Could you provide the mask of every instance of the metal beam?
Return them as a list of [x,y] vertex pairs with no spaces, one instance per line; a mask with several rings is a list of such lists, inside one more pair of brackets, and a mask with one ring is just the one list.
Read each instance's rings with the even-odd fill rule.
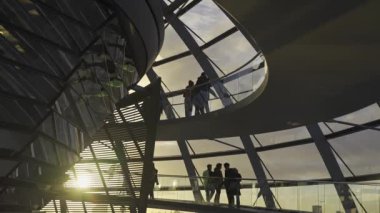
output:
[[142,173],[143,175],[141,181],[140,198],[139,213],[145,213],[147,208],[148,197],[151,191],[154,183],[152,183],[152,177],[155,177],[154,170],[155,168],[153,162],[155,146],[156,139],[157,125],[160,118],[161,111],[160,110],[160,104],[161,96],[160,98],[161,79],[157,79],[151,83],[151,88],[149,96],[144,98],[144,102],[143,103],[144,107],[140,107],[136,104],[145,122],[146,126],[146,130],[145,151],[143,156],[143,169]]
[[182,5],[186,3],[186,2],[190,0],[176,0],[169,5],[170,6],[164,7],[164,14],[171,14]]
[[186,143],[186,140],[182,139],[179,139],[177,142],[184,161],[185,165],[189,178],[191,184],[194,197],[196,202],[202,202],[203,200],[203,198],[200,192],[200,190],[197,176],[195,167],[192,161],[190,153]]
[[[186,144],[186,142],[184,139],[180,139],[176,141],[178,145],[181,153],[182,158],[184,162],[187,172],[193,191],[193,195],[196,202],[202,202],[203,198],[199,188],[195,167],[192,161],[190,153]],[[173,110],[170,106],[171,106],[166,96],[162,95],[161,98],[162,103],[164,107],[164,111],[169,119],[175,119],[175,116]],[[152,69],[147,72],[147,75],[150,81],[153,82],[158,78],[157,74],[155,73],[153,69]],[[161,91],[163,91],[162,89],[161,87]]]
[[[108,186],[107,185],[105,180],[101,169],[98,161],[94,150],[91,144],[89,146],[91,153],[96,165],[97,170],[101,179],[102,184],[104,188],[104,190],[107,196],[109,196]],[[112,204],[110,204],[110,206],[112,213],[114,213],[115,212],[114,208]],[[75,168],[74,169],[75,171]]]
[[369,126],[364,125],[360,124],[356,124],[348,122],[335,120],[334,119],[327,122],[330,123],[336,123],[352,126],[357,127],[361,127],[359,128],[365,129],[377,131],[380,131],[380,128]]
[[[333,182],[344,182],[345,178],[336,159],[332,150],[327,140],[319,126],[317,122],[306,126],[320,154],[329,173]],[[346,212],[357,212],[357,208],[352,196],[350,190],[349,186],[345,183],[336,183],[334,185],[336,189],[338,195],[341,201],[342,205]]]
[[[201,46],[200,45],[201,50],[203,50],[221,41],[227,37],[238,31],[239,30],[235,27],[232,28],[219,35]],[[153,65],[154,66],[159,66],[187,56],[191,55],[191,51],[188,50],[166,58],[155,62]]]
[[124,179],[126,184],[126,192],[129,193],[132,198],[136,201],[136,194],[135,194],[133,185],[131,181],[131,175],[130,177],[131,172],[130,171],[127,163],[128,161],[126,157],[126,153],[125,152],[123,143],[121,141],[117,141],[113,140],[113,139],[107,128],[105,126],[105,130],[107,134],[117,157],[121,166],[121,168],[123,172]]
[[[77,175],[76,171],[74,166],[73,165],[72,170],[75,180],[76,179],[78,178]],[[84,201],[80,202],[82,203],[82,208],[83,206],[84,213],[87,213],[87,209],[86,205]],[[105,190],[104,188],[103,190]],[[111,208],[112,210],[112,207]]]
[[182,8],[176,13],[177,17],[179,17],[183,15],[198,4],[199,3],[203,0],[193,0],[184,7]]
[[256,150],[250,137],[248,136],[240,136],[240,138],[243,144],[248,157],[257,179],[258,183],[259,186],[262,193],[265,204],[267,208],[275,209],[276,207],[273,197],[274,197],[270,189],[265,172],[261,163],[261,160]]
[[[212,65],[208,59],[207,55],[204,53],[190,33],[186,28],[182,21],[172,13],[173,14],[166,14],[165,16],[168,21],[183,41],[203,70],[211,80],[218,79],[219,77],[217,73]],[[224,106],[227,106],[233,103],[229,97],[224,97],[229,94],[227,90],[222,83],[217,81],[211,84],[215,89],[216,92],[220,98]]]

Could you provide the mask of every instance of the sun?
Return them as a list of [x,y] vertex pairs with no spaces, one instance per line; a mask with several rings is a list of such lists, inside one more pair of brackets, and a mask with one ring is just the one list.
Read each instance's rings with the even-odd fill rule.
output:
[[91,177],[89,175],[83,174],[84,175],[79,175],[76,180],[75,182],[75,186],[78,188],[88,188],[90,185],[91,181]]

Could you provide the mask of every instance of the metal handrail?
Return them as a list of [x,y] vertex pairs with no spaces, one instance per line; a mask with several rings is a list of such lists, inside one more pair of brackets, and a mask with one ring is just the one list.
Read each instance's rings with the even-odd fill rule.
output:
[[[340,184],[359,185],[376,186],[380,186],[380,182],[373,182],[369,183],[357,182],[339,181],[335,181],[315,180],[297,180],[277,179],[265,179],[269,182],[278,183],[280,182],[285,183],[308,183],[329,184]],[[207,179],[205,178],[212,179],[216,179],[221,177],[205,177],[203,176],[191,177],[184,175],[179,175],[161,174],[156,175],[159,177],[184,178],[193,179]],[[260,179],[252,178],[228,178],[231,179],[238,179],[244,181],[257,181]],[[132,173],[130,174],[137,175],[142,175],[142,173]],[[223,179],[225,178],[224,176]]]
[[[277,179],[265,179],[269,182],[279,182],[298,183],[310,183],[329,184],[342,184],[359,185],[363,185],[380,186],[380,182],[375,182],[367,183],[357,182],[337,181],[333,181],[313,180],[295,180]],[[180,178],[199,179],[207,178],[211,179],[216,178],[220,178],[218,177],[205,177],[201,176],[197,177],[191,177],[183,175],[174,175],[162,174],[158,174],[158,177],[169,177]],[[257,181],[260,179],[250,178],[228,178],[231,179],[238,179],[244,181]]]
[[[252,72],[262,69],[264,67],[259,66],[258,68],[251,68],[253,67],[244,70],[240,70],[240,72],[236,72],[230,73],[224,76],[218,77],[220,78],[213,79],[208,82],[203,83],[198,85],[194,85],[191,89],[193,90],[207,85],[210,85],[218,81],[223,82],[223,80],[227,79],[228,80],[227,82],[231,81],[227,78],[231,78],[231,76],[237,75],[241,72],[245,71]],[[165,94],[167,98],[178,96],[184,94],[184,91],[185,93],[186,89],[179,89],[181,90],[172,91]],[[224,83],[226,83],[225,81]]]

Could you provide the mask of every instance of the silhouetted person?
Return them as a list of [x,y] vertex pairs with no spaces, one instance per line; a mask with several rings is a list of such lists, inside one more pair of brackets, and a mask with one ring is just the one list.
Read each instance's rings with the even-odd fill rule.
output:
[[214,169],[213,175],[212,177],[216,193],[215,194],[214,202],[215,204],[219,204],[220,202],[220,196],[221,190],[223,183],[223,175],[221,170],[222,168],[222,164],[220,163],[218,163]]
[[153,167],[152,176],[150,180],[150,188],[149,197],[152,199],[154,199],[154,184],[159,185],[158,178],[158,171],[155,167],[153,163]]
[[225,173],[224,186],[225,186],[228,202],[229,207],[232,207],[233,205],[233,199],[234,199],[233,195],[230,190],[231,179],[232,177],[230,166],[230,164],[228,163],[224,163]]
[[193,91],[192,90],[194,86],[194,82],[190,80],[188,83],[188,85],[185,89],[185,91],[183,95],[184,99],[185,109],[185,115],[186,117],[190,117],[192,115],[193,101],[193,94],[192,96]]
[[210,112],[208,101],[209,101],[210,91],[210,81],[206,74],[203,72],[198,78],[196,84],[197,85],[199,85],[201,101],[202,101],[202,107],[207,113]]
[[[242,184],[240,184],[242,176],[241,175],[236,168],[230,168],[230,172],[231,176],[229,190],[232,196],[232,205],[236,204],[236,208],[240,208],[240,199],[241,191],[240,193],[241,185]],[[236,201],[236,202],[233,201],[237,200]]]
[[208,202],[210,202],[215,192],[214,182],[213,177],[212,165],[208,163],[207,168],[203,173],[202,176],[203,176],[203,180],[206,196],[207,203]]
[[204,107],[204,101],[201,92],[201,85],[200,76],[197,81],[195,86],[194,87],[192,94],[193,98],[193,102],[195,109],[195,115],[205,114]]

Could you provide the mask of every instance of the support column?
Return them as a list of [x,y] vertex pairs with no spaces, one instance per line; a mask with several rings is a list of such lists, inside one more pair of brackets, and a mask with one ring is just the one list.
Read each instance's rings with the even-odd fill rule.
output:
[[[198,182],[197,176],[195,171],[195,167],[192,161],[188,148],[184,139],[178,139],[177,142],[185,165],[192,189],[193,193],[194,199],[197,202],[202,202],[203,200],[202,194],[201,194]],[[161,99],[165,114],[167,115],[168,119],[175,119],[175,116],[173,111],[171,107],[165,107],[170,105],[170,103],[167,98],[167,97],[163,95],[162,94]],[[147,75],[150,81],[153,82],[158,78],[157,74],[152,69],[147,72]],[[161,90],[163,94],[163,90],[161,89]]]
[[191,158],[186,142],[184,139],[179,139],[177,142],[184,161],[185,165],[189,178],[190,184],[191,184],[194,197],[195,201],[198,202],[202,202],[203,200],[203,198],[200,191],[199,184],[196,172],[194,171],[196,170]]
[[63,213],[67,213],[68,212],[67,209],[68,211],[66,200],[62,199],[60,201],[60,212]]
[[143,176],[141,181],[140,200],[140,208],[139,213],[145,213],[148,206],[147,207],[148,196],[151,190],[150,186],[152,179],[155,174],[153,173],[154,167],[153,163],[155,146],[156,139],[157,125],[159,121],[160,117],[160,93],[161,79],[157,79],[154,81],[152,81],[152,89],[149,97],[144,99],[144,106],[141,108],[139,110],[145,122],[146,128],[147,130],[145,147],[143,159],[144,166],[143,167]]
[[259,156],[255,149],[254,145],[250,137],[248,136],[240,136],[242,142],[249,159],[252,167],[256,176],[265,204],[267,208],[272,208],[272,209],[276,208],[272,192],[267,181],[266,175]]
[[349,186],[345,182],[345,178],[330,146],[322,131],[317,123],[311,124],[306,126],[319,152],[330,175],[332,180],[335,184],[334,185],[343,207],[346,213],[358,212],[355,203],[351,194]]

